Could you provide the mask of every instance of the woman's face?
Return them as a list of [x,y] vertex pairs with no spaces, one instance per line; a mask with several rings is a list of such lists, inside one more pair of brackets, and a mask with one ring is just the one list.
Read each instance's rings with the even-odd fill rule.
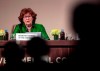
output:
[[26,13],[23,18],[23,22],[27,25],[32,24],[33,18],[30,13]]

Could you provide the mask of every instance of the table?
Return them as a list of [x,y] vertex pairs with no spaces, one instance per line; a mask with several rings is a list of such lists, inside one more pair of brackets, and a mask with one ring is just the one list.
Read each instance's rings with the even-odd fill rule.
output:
[[[76,40],[46,40],[48,46],[50,46],[50,53],[48,54],[52,63],[58,59],[61,59],[69,55],[75,48],[74,47],[78,45],[78,41]],[[1,52],[5,49],[3,47],[7,42],[12,41],[14,40],[7,40],[9,41],[3,40],[1,40],[0,43],[0,64],[4,61],[2,57]],[[26,46],[27,45],[27,41],[16,41],[17,43],[18,44],[22,46]],[[25,55],[26,58],[28,56],[26,52]]]

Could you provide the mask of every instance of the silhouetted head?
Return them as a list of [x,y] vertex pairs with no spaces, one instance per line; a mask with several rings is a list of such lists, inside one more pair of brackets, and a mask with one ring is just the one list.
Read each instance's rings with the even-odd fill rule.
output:
[[[97,5],[88,3],[84,3],[79,5],[74,9],[73,16],[73,25],[75,32],[77,32],[79,35],[80,39],[84,40],[83,39],[85,40],[88,39],[92,36],[94,35],[92,34],[95,34],[96,30],[95,29],[98,23],[98,15],[99,13]],[[94,30],[95,32],[93,32]]]
[[24,50],[17,45],[16,42],[9,42],[5,44],[3,53],[2,54],[4,58],[5,56],[6,62],[14,62],[21,61],[24,56]]
[[28,54],[32,56],[33,57],[40,57],[44,55],[47,55],[49,52],[49,47],[44,39],[37,37],[35,37],[31,39],[27,44],[27,50]]

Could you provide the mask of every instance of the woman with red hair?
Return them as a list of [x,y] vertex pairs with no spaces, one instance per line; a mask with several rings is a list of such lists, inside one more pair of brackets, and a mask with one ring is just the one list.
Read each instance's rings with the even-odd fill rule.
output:
[[32,32],[41,32],[41,37],[44,39],[49,40],[49,38],[43,25],[41,24],[35,23],[37,14],[30,8],[23,8],[20,13],[20,16],[18,18],[20,22],[20,24],[16,25],[15,30],[14,28],[13,34],[19,33]]

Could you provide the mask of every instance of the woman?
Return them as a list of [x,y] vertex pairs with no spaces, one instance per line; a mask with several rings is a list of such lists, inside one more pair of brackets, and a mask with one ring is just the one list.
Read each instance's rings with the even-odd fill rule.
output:
[[13,32],[13,34],[19,33],[32,32],[41,32],[41,36],[43,39],[50,40],[43,25],[41,24],[39,24],[35,23],[36,18],[37,14],[30,8],[25,8],[21,10],[20,15],[18,18],[21,23],[17,25],[16,26]]

